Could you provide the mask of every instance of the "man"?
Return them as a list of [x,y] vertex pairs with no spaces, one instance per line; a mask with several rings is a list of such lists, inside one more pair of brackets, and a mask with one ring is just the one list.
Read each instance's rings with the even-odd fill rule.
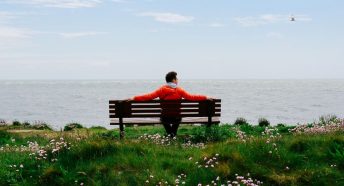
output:
[[[162,86],[153,92],[148,94],[136,96],[133,97],[128,100],[141,101],[147,101],[152,100],[156,98],[158,98],[161,100],[179,100],[183,99],[183,98],[187,100],[194,101],[211,100],[212,98],[202,95],[194,95],[190,94],[178,86],[178,82],[177,73],[173,71],[168,73],[167,73],[165,78],[167,84]],[[162,122],[167,133],[170,137],[172,137],[176,136],[179,125],[181,121],[181,118],[175,117],[166,117],[166,116],[161,118],[161,122]],[[164,111],[164,107],[162,104],[162,114]],[[177,107],[174,111],[178,109]]]

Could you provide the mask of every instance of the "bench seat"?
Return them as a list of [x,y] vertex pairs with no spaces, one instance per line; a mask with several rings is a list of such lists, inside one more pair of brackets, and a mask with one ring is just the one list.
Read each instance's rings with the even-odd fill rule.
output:
[[124,125],[130,126],[135,125],[139,126],[142,125],[146,125],[161,124],[160,117],[175,117],[182,118],[181,124],[205,124],[209,126],[220,123],[221,109],[221,100],[217,99],[201,101],[189,101],[184,99],[182,100],[176,100],[170,101],[162,100],[140,101],[114,100],[109,100],[109,109],[110,125],[119,125],[120,130],[121,134],[121,138],[124,137]]

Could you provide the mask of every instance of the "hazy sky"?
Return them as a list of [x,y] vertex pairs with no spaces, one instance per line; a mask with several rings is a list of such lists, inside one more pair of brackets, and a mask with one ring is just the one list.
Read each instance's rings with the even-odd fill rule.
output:
[[[344,78],[344,0],[338,0],[245,0],[100,0],[0,0],[0,79],[161,79],[167,71],[174,70],[179,73],[179,78],[194,79],[235,79],[276,78]],[[288,21],[291,14],[295,16],[296,22]]]

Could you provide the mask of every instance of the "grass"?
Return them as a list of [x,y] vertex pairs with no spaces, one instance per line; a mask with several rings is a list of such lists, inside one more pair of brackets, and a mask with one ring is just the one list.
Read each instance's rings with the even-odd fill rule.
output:
[[[33,130],[23,129],[4,126],[0,128],[0,185],[143,185],[166,185],[186,185],[227,184],[227,180],[234,181],[246,180],[249,178],[256,179],[255,184],[259,181],[266,185],[344,185],[344,136],[342,130],[316,134],[290,132],[294,127],[282,125],[268,128],[245,124],[241,125],[228,125],[214,126],[210,129],[198,126],[184,126],[180,128],[177,139],[164,138],[164,130],[162,126],[132,127],[126,128],[126,139],[120,142],[118,130],[108,130],[98,127],[76,129],[69,131]],[[46,158],[39,159],[38,149],[43,149],[48,151],[41,156]],[[38,145],[32,145],[35,141]]]

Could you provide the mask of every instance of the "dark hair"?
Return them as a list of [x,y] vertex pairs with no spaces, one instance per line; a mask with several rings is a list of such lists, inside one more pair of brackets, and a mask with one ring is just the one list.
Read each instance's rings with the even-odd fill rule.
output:
[[177,79],[177,73],[173,71],[172,71],[168,73],[167,73],[165,78],[167,83],[171,82],[175,79]]

